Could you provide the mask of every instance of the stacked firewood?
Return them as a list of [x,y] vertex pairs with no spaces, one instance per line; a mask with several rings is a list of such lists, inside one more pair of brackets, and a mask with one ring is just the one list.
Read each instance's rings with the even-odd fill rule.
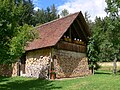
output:
[[26,76],[31,77],[43,78],[47,78],[48,67],[49,57],[45,56],[43,57],[42,55],[39,59],[37,58],[31,58],[26,60]]

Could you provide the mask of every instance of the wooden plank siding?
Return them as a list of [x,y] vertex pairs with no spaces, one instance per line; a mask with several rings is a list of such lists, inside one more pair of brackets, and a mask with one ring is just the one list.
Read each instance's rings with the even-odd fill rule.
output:
[[80,45],[73,43],[62,41],[60,41],[57,45],[57,49],[60,49],[65,50],[78,52],[82,53],[86,53],[86,45]]

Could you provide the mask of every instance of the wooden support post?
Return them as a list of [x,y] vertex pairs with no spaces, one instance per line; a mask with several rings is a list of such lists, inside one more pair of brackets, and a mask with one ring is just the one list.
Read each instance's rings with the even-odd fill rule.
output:
[[72,37],[71,28],[70,26],[69,33],[70,38],[72,41]]

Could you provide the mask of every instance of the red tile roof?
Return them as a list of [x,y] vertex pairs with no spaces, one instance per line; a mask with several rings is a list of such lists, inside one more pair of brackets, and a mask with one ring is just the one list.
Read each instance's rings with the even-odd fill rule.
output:
[[77,13],[72,14],[62,18],[58,19],[55,20],[42,25],[37,27],[37,29],[40,35],[40,38],[34,40],[30,43],[28,45],[26,48],[26,51],[37,49],[43,48],[45,47],[54,46],[60,39],[63,35],[68,29],[71,24],[72,24],[75,19],[79,14],[81,12],[77,12]]

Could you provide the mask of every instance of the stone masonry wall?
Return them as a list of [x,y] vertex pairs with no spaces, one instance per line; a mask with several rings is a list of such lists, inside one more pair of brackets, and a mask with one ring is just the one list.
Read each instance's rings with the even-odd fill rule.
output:
[[0,67],[0,76],[11,76],[12,74],[12,66],[7,64],[1,64]]
[[27,77],[32,77],[43,78],[47,78],[48,70],[48,65],[50,58],[50,49],[46,49],[48,48],[44,49],[38,50],[27,52],[26,57],[26,61],[25,72],[27,73],[25,73]]
[[18,76],[19,72],[19,66],[18,68],[19,64],[17,61],[16,63],[12,63],[12,65],[4,64],[5,65],[0,65],[0,75],[3,76]]
[[56,78],[65,78],[63,77],[67,78],[70,77],[74,77],[83,76],[91,74],[89,69],[88,64],[87,58],[85,53],[74,52],[70,51],[60,50],[54,50],[54,54],[56,57],[56,59],[54,59],[54,66],[56,74]]

